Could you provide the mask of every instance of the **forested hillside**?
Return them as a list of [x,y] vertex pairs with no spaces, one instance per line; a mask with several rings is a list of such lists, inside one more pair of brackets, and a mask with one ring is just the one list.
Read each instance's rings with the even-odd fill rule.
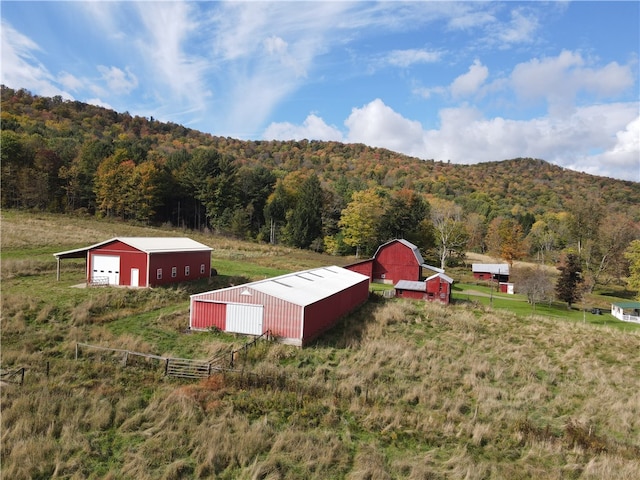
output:
[[558,260],[566,249],[576,249],[596,279],[605,274],[619,278],[626,273],[622,252],[637,235],[640,218],[640,184],[587,175],[557,167],[539,159],[514,159],[474,165],[459,165],[433,160],[424,161],[366,145],[315,141],[245,141],[214,136],[183,127],[57,97],[47,98],[2,86],[2,206],[113,217],[150,224],[169,224],[338,254],[355,253],[368,254],[383,241],[399,236],[413,241],[443,266],[468,250],[492,253],[509,261],[530,255],[546,262]]

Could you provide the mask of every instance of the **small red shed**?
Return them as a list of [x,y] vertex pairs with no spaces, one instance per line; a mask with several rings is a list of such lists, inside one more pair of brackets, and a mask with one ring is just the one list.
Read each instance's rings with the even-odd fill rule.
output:
[[298,272],[250,283],[198,294],[191,296],[189,328],[195,330],[203,330],[214,328],[229,332],[253,335],[261,335],[268,331],[285,343],[302,346],[333,326],[340,318],[367,301],[369,292],[369,277],[335,266],[329,266]]
[[429,301],[438,301],[447,305],[451,302],[451,287],[453,283],[453,279],[443,273],[436,273],[428,278],[424,281],[416,281],[400,280],[394,287],[396,291],[396,296],[402,298],[408,298],[421,299]]
[[212,248],[188,238],[180,237],[118,237],[87,247],[54,254],[58,262],[58,280],[60,273],[60,260],[64,258],[87,258],[87,283],[98,284],[137,287],[150,287],[206,278],[211,275],[211,254]]
[[379,246],[373,258],[345,266],[349,270],[368,275],[373,282],[393,284],[400,280],[419,281],[423,279],[422,270],[424,268],[441,273],[445,272],[441,269],[425,264],[422,256],[417,246],[406,240],[402,239],[395,239]]

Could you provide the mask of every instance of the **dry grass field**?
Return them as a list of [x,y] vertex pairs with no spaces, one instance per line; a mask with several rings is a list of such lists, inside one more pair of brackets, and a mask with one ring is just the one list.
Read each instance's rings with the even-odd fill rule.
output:
[[169,479],[192,478],[249,479],[640,479],[640,333],[539,317],[524,317],[468,304],[447,306],[383,299],[377,296],[308,348],[301,349],[264,341],[239,358],[233,372],[217,373],[201,381],[167,378],[158,362],[133,360],[124,365],[121,356],[85,351],[75,360],[76,341],[156,354],[204,358],[239,347],[246,339],[216,332],[186,333],[189,293],[244,278],[256,278],[273,273],[335,262],[335,258],[284,248],[238,242],[204,235],[188,235],[213,247],[219,277],[197,285],[148,290],[69,288],[83,279],[83,264],[63,265],[62,282],[55,282],[55,263],[50,253],[93,243],[115,236],[185,234],[180,232],[61,217],[2,212],[2,373],[27,368],[23,386],[10,377],[1,390],[1,479]]

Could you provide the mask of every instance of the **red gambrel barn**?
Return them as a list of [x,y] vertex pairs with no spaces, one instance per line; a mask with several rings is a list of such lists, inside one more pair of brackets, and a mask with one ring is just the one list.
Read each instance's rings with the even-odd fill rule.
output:
[[87,284],[93,284],[137,287],[151,287],[206,278],[211,275],[211,248],[192,239],[180,237],[117,237],[97,244],[82,248],[53,254],[58,262],[58,280],[60,276],[60,260],[68,258],[87,258]]
[[198,294],[191,296],[190,317],[190,330],[205,330],[213,328],[228,332],[260,336],[268,331],[284,343],[299,346],[303,346],[334,325],[342,317],[367,301],[369,292],[369,277],[336,266],[329,266],[288,274],[273,278]]
[[451,302],[451,288],[453,283],[453,279],[443,273],[437,273],[427,278],[425,281],[416,281],[400,280],[394,287],[396,292],[396,296],[400,298],[407,298],[420,299],[430,301],[438,301],[447,305]]
[[371,281],[375,282],[393,284],[401,280],[416,281],[420,281],[424,278],[422,274],[422,269],[426,268],[441,274],[445,272],[441,269],[425,264],[422,256],[417,246],[406,240],[402,239],[396,239],[379,246],[373,258],[364,260],[344,267],[348,269],[369,276]]

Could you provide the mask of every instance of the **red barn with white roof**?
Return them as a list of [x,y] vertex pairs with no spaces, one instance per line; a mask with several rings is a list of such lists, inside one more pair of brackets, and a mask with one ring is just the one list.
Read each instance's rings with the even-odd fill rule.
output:
[[190,321],[190,328],[194,330],[203,330],[214,328],[229,332],[253,335],[261,335],[268,331],[285,343],[302,346],[336,324],[339,319],[368,300],[369,288],[369,277],[335,266],[328,266],[284,275],[250,283],[198,294],[191,296]]
[[119,286],[150,287],[206,278],[211,275],[211,248],[192,239],[181,237],[117,237],[91,246],[54,254],[58,261],[58,279],[59,277],[59,260],[66,258],[87,258],[87,283],[92,284],[105,284]]

